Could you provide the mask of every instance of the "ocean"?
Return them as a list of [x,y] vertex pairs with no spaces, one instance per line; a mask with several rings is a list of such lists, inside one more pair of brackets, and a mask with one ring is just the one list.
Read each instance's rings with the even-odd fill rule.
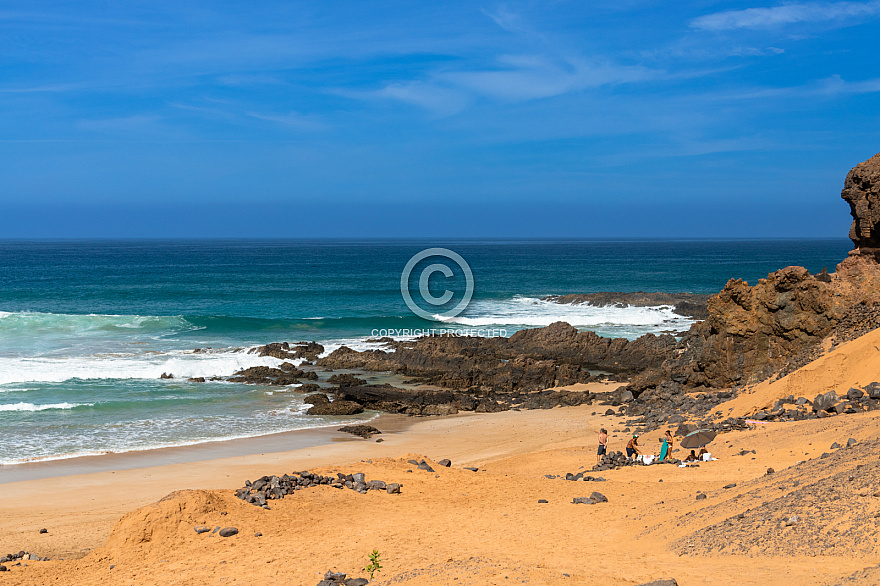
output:
[[[239,369],[258,365],[277,366],[281,361],[247,352],[258,345],[279,341],[318,341],[329,352],[343,344],[358,349],[377,347],[378,336],[408,337],[429,331],[453,331],[460,334],[509,335],[522,328],[543,326],[561,320],[606,336],[634,338],[645,333],[687,329],[692,322],[664,307],[602,307],[561,305],[540,300],[547,295],[607,291],[648,291],[716,293],[730,277],[752,282],[783,266],[803,265],[813,272],[834,268],[852,246],[848,239],[824,240],[429,240],[35,241],[0,241],[0,465],[176,446],[261,435],[373,418],[374,412],[346,418],[308,416],[296,387],[261,387],[224,382],[188,382],[191,377],[229,376]],[[472,298],[460,314],[451,316],[464,298],[468,276],[461,266],[447,261],[448,276],[436,267],[436,257],[419,261],[402,287],[400,274],[415,254],[436,246],[458,253],[472,271]],[[428,317],[420,317],[405,303],[402,288],[418,299],[422,283],[430,293],[415,302]],[[442,305],[431,304],[449,290],[453,299]]]

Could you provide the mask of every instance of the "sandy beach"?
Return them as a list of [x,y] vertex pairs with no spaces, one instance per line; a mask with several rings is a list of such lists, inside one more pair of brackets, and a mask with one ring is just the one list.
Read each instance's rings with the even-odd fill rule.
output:
[[[800,484],[816,483],[862,464],[861,474],[877,472],[876,453],[853,450],[843,458],[820,458],[833,442],[866,442],[877,436],[880,420],[877,412],[793,423],[774,423],[721,435],[711,447],[716,460],[690,469],[667,464],[599,472],[606,482],[564,481],[565,473],[589,470],[595,462],[596,431],[601,425],[611,430],[611,449],[622,449],[627,435],[622,419],[603,416],[604,407],[583,406],[414,420],[380,436],[384,441],[354,439],[285,451],[0,484],[0,551],[30,551],[53,561],[26,561],[0,577],[7,584],[253,584],[278,579],[293,584],[315,584],[328,569],[360,577],[369,552],[378,548],[384,564],[374,584],[637,584],[669,576],[683,584],[747,584],[830,584],[879,562],[876,543],[838,555],[828,551],[819,564],[807,545],[784,548],[781,544],[797,542],[798,526],[773,530],[774,537],[745,555],[720,552],[688,554],[687,550],[703,529],[725,523],[736,514],[785,499]],[[372,490],[365,495],[321,485],[272,502],[269,511],[234,498],[233,491],[249,479],[304,470],[323,473],[365,472],[367,478],[402,483],[401,495]],[[194,525],[238,527],[238,535],[195,534]],[[571,499],[590,495],[595,490],[607,496],[608,503],[576,506]],[[417,469],[407,460],[424,458],[435,468],[433,473]],[[869,496],[858,505],[880,513],[880,500]],[[647,449],[658,445],[659,431],[641,437]],[[450,469],[435,464],[444,457],[453,460]],[[791,510],[809,520],[810,510]]]

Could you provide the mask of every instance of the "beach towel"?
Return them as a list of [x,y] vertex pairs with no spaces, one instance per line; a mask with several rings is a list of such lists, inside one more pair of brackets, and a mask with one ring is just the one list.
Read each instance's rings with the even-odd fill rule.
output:
[[661,448],[660,454],[658,459],[661,461],[665,460],[668,454],[669,445],[668,444],[668,440],[664,438],[663,441]]

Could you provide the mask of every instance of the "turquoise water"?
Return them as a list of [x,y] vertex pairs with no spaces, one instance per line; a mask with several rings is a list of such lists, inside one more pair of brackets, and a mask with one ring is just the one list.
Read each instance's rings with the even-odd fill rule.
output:
[[[425,329],[488,330],[501,335],[562,320],[606,335],[632,338],[647,332],[687,328],[691,323],[665,308],[570,307],[539,301],[545,295],[600,291],[664,291],[717,292],[731,276],[753,281],[785,265],[800,264],[815,272],[843,260],[850,246],[848,239],[780,241],[136,241],[0,241],[0,432],[0,464],[142,449],[264,434],[334,423],[339,419],[309,417],[294,387],[268,388],[222,383],[188,383],[185,378],[231,375],[237,369],[257,365],[276,365],[280,361],[247,353],[253,346],[274,341],[317,340],[330,351],[343,343],[360,349],[374,346],[368,340],[391,330],[400,337]],[[422,319],[408,309],[401,296],[400,274],[409,259],[421,250],[436,246],[452,249],[466,260],[474,275],[473,299],[463,314],[441,322]],[[465,287],[463,272],[454,266],[451,279],[436,275],[428,283],[432,293],[454,292],[450,307],[460,299]],[[408,285],[416,292],[419,272],[430,262],[417,266]],[[175,374],[175,380],[158,380],[163,371]],[[423,306],[435,312],[447,307]]]

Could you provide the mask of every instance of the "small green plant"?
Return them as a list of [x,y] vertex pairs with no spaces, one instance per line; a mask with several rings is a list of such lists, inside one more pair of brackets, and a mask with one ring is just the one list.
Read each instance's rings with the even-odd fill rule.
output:
[[369,581],[372,582],[374,577],[374,573],[381,571],[382,568],[380,554],[375,548],[368,557],[370,562],[365,566],[364,571],[369,572]]

